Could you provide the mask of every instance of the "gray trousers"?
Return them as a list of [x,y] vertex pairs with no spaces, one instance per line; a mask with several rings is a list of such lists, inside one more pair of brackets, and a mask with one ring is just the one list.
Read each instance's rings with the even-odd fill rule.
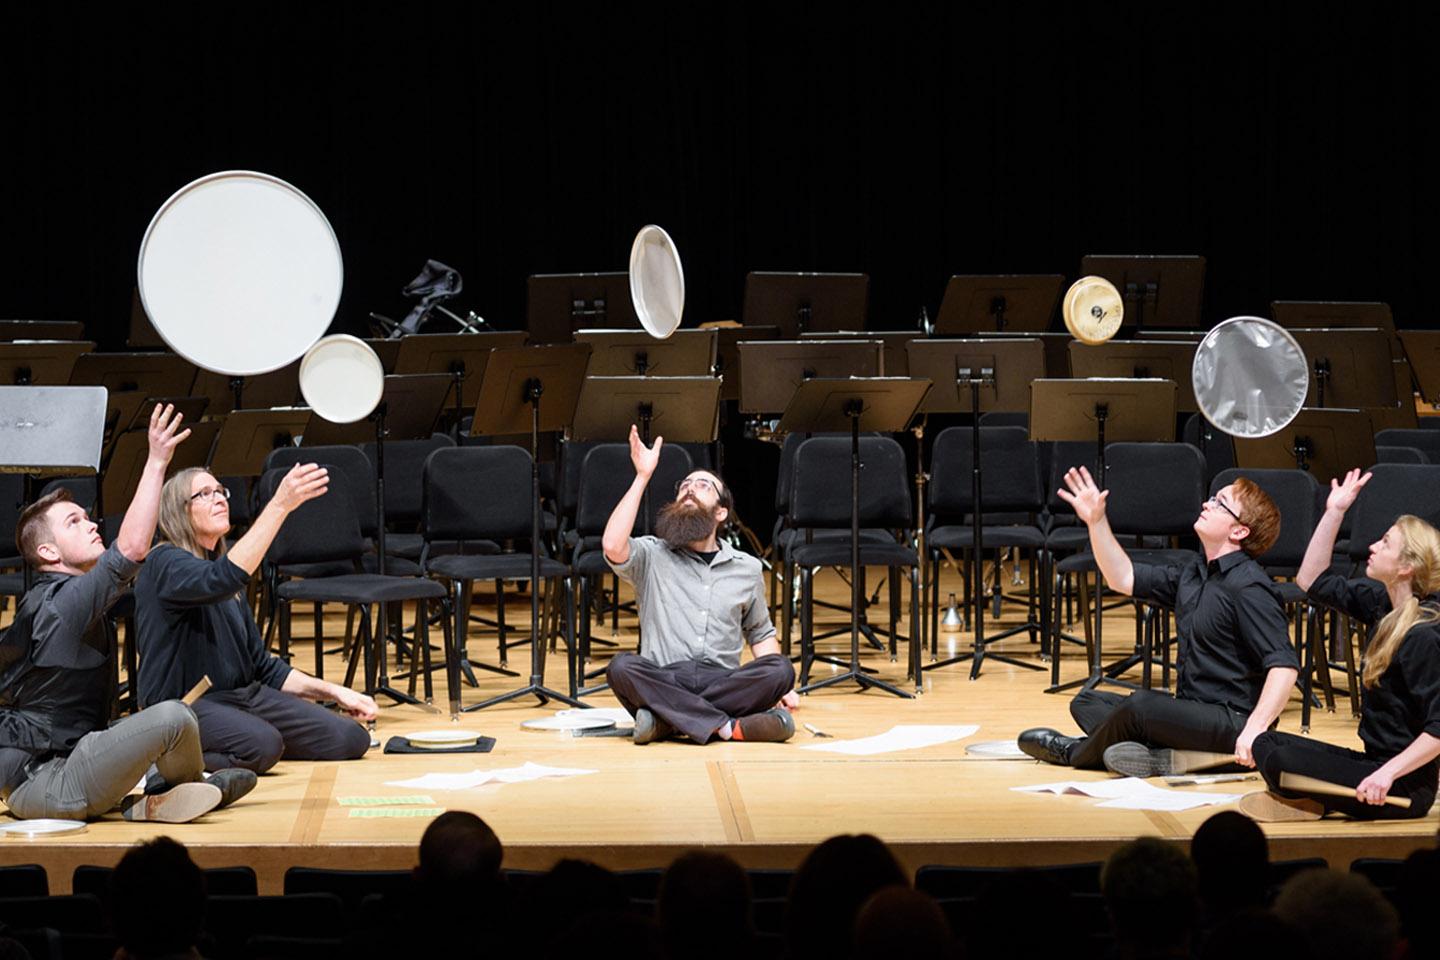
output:
[[47,761],[9,795],[8,804],[11,814],[20,819],[54,818],[87,820],[107,813],[132,791],[153,762],[166,783],[172,785],[202,779],[203,764],[198,723],[191,709],[177,700],[155,704],[102,730],[84,735],[69,755]]

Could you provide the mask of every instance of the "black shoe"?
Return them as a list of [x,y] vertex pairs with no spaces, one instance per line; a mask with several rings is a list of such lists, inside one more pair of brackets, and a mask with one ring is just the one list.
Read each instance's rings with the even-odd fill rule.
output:
[[794,736],[795,728],[790,712],[784,708],[776,707],[762,712],[741,717],[735,720],[732,726],[732,740],[743,742],[784,742]]
[[1070,753],[1081,738],[1068,737],[1051,728],[1031,728],[1022,732],[1017,739],[1017,745],[1026,755],[1050,764],[1070,766]]
[[221,792],[222,798],[217,808],[222,808],[227,806],[249,793],[257,785],[258,777],[253,771],[242,768],[227,768],[215,772],[209,776],[206,782],[218,788]]
[[1105,767],[1112,772],[1126,776],[1142,778],[1161,776],[1171,776],[1234,764],[1233,754],[1163,748],[1151,748],[1139,742],[1126,741],[1113,744],[1104,751],[1103,760]]
[[674,729],[669,723],[658,717],[648,708],[641,707],[636,710],[633,737],[633,742],[637,745],[644,745],[655,741],[667,739],[674,735]]

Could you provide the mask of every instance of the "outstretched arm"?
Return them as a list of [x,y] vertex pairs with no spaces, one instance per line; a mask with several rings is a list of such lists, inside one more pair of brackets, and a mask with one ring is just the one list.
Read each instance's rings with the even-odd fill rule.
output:
[[629,540],[644,492],[657,466],[663,444],[663,437],[657,436],[652,447],[646,447],[640,439],[637,428],[633,424],[629,436],[631,460],[637,475],[629,489],[611,513],[602,537],[602,545],[605,557],[612,564],[624,564],[629,560],[630,552]]
[[184,415],[174,410],[173,404],[166,404],[162,409],[158,403],[152,412],[148,430],[149,452],[138,486],[126,512],[116,539],[116,546],[125,557],[134,562],[142,561],[148,553],[153,540],[158,517],[158,508],[166,470],[178,445],[191,435],[189,429],[179,430]]
[[323,467],[311,463],[294,465],[279,484],[273,497],[252,523],[248,531],[226,554],[229,560],[250,574],[255,572],[286,518],[301,504],[324,494],[328,488],[328,471]]
[[1330,568],[1335,542],[1345,514],[1372,475],[1367,472],[1362,475],[1359,469],[1352,469],[1346,475],[1343,482],[1338,483],[1332,477],[1331,488],[1324,512],[1313,533],[1300,567],[1295,578],[1295,583],[1303,590],[1308,590],[1317,578]]
[[1131,595],[1134,587],[1134,572],[1132,562],[1112,532],[1106,514],[1106,502],[1108,491],[1100,491],[1085,466],[1068,470],[1064,478],[1066,489],[1058,490],[1058,495],[1074,509],[1078,518],[1088,526],[1091,545],[1100,571],[1111,588],[1124,595]]

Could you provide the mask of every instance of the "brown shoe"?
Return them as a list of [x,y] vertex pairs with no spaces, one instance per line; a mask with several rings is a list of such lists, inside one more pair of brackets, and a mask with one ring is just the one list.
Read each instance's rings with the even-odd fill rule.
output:
[[127,797],[122,803],[122,815],[126,820],[152,822],[183,823],[191,821],[209,812],[219,806],[223,796],[220,788],[205,782],[195,781],[180,784],[161,793],[140,795]]
[[782,742],[791,738],[795,732],[794,722],[789,711],[778,707],[763,712],[738,718],[732,728],[732,740],[745,742]]
[[1324,806],[1317,801],[1306,798],[1292,798],[1268,791],[1256,791],[1243,796],[1238,803],[1239,812],[1258,822],[1301,822],[1320,820],[1324,814]]

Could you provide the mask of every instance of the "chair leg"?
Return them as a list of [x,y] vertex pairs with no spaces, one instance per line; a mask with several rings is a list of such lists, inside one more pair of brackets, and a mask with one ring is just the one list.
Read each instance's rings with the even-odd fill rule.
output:
[[1352,717],[1359,717],[1360,711],[1358,694],[1359,680],[1354,656],[1353,625],[1348,617],[1344,619],[1345,629],[1343,633],[1344,654],[1352,709]]
[[281,606],[279,613],[279,638],[280,644],[279,657],[289,664],[291,658],[290,650],[291,630],[291,605],[287,603]]
[[890,662],[895,663],[898,655],[897,642],[897,635],[900,618],[900,567],[891,567],[888,574],[889,600],[889,650]]
[[1318,673],[1324,694],[1325,709],[1332,714],[1335,710],[1334,694],[1328,654],[1326,647],[1326,633],[1322,625],[1323,621],[1319,609],[1314,604],[1307,604],[1308,633],[1311,658]]
[[[359,661],[362,656],[368,657],[368,644],[366,634],[368,627],[367,608],[357,607],[358,622],[356,636],[348,659],[344,682],[345,686],[353,688]],[[282,612],[285,605],[282,600]]]
[[781,600],[782,634],[782,653],[788,657],[792,655],[793,603],[793,585],[794,569],[792,564],[787,560],[781,565],[782,571]]
[[508,667],[508,631],[506,619],[506,612],[505,595],[502,582],[496,580],[498,650],[499,654],[499,665],[503,668]]
[[[429,639],[428,605],[426,600],[422,599],[416,601],[415,641],[420,653],[420,668],[423,672],[423,694],[425,704],[433,704],[434,696],[432,670],[432,662]],[[413,695],[414,668],[415,658],[412,653],[411,688],[409,692]]]
[[324,641],[322,604],[314,603],[315,613],[315,629],[313,641],[315,661],[313,675],[318,679],[324,679]]
[[810,567],[801,567],[800,572],[800,603],[801,669],[798,686],[803,687],[807,686],[814,655],[814,647],[811,603],[812,575]]
[[923,692],[923,673],[921,665],[922,648],[924,644],[924,639],[920,631],[923,623],[925,614],[920,604],[921,592],[921,574],[923,558],[917,558],[920,562],[910,570],[910,620],[909,659],[907,677],[914,680],[917,694]]

